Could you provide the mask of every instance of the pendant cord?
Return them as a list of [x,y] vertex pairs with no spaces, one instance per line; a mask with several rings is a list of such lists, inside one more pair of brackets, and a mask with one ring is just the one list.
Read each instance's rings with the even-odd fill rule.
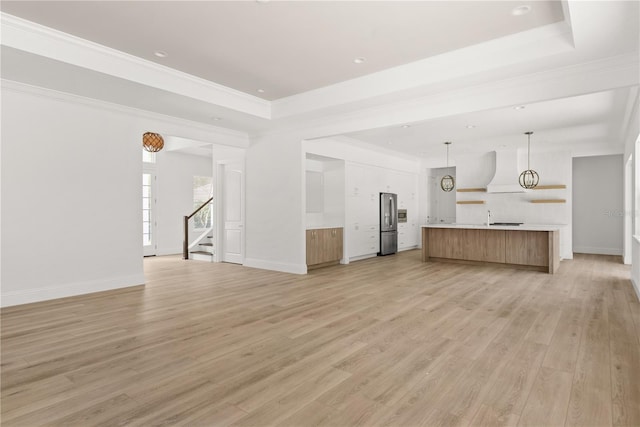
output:
[[449,146],[447,143],[447,169],[449,166]]
[[528,168],[526,169],[530,170],[531,169],[530,166],[530,133],[528,136]]

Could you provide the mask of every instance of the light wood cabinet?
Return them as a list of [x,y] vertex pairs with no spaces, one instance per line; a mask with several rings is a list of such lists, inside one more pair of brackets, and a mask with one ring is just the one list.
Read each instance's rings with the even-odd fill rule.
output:
[[339,263],[343,256],[343,228],[327,228],[325,229],[310,229],[306,231],[306,263],[309,268],[315,268]]
[[506,244],[511,250],[506,255],[506,262],[512,264],[544,266],[548,265],[549,259],[549,237],[547,232],[537,231],[523,231],[515,233],[508,233],[506,236]]

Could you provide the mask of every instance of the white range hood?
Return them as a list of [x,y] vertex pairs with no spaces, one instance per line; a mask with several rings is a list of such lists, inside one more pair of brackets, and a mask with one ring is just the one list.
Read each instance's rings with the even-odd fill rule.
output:
[[526,190],[520,186],[518,181],[521,171],[518,164],[518,154],[516,149],[508,150],[495,150],[495,175],[487,186],[487,193],[524,193]]

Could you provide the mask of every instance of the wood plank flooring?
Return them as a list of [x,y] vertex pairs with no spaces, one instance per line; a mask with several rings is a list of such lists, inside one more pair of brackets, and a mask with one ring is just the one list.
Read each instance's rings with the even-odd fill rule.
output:
[[233,265],[183,261],[177,257],[145,258],[146,286],[137,287],[4,309],[1,315],[1,420],[3,426],[153,426],[269,426],[433,426],[437,425],[606,426],[640,426],[640,306],[629,281],[629,268],[616,257],[577,255],[573,261],[563,261],[557,275],[492,267],[420,262],[419,250],[316,270],[305,276],[272,272]]

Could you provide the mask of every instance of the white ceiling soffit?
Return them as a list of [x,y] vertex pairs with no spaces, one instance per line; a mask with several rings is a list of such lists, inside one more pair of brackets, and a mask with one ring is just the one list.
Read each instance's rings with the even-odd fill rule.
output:
[[193,98],[107,74],[94,71],[2,45],[0,49],[1,62],[0,63],[2,80],[16,81],[33,86],[47,88],[62,92],[166,115],[251,134],[262,132],[271,126],[270,120]]
[[212,143],[171,135],[163,135],[165,143],[164,150],[168,152],[201,156],[210,158],[215,155],[218,158],[236,158],[244,155],[245,149],[241,148],[235,148],[224,145]]
[[449,116],[412,124],[408,127],[395,126],[350,133],[350,137],[377,147],[425,158],[430,157],[444,158],[444,141],[453,141],[450,153],[484,152],[500,149],[526,148],[525,131],[534,131],[532,142],[537,150],[546,151],[561,148],[582,150],[586,147],[622,152],[623,148],[620,132],[626,128],[628,119],[629,97],[634,96],[635,92],[632,87],[628,87],[589,94],[529,104],[520,109],[508,107]]
[[[305,55],[320,56],[319,63],[299,54],[304,40],[278,46],[276,57],[265,60],[258,54],[246,65],[234,57],[235,76],[242,76],[248,66],[254,78],[269,71],[266,65],[277,64],[278,85],[292,85],[281,94],[301,92],[292,89],[296,80],[330,79],[323,83],[304,87],[309,92],[297,94],[270,104],[255,97],[255,89],[244,93],[198,77],[184,73],[192,63],[177,64],[162,60],[176,69],[153,63],[159,61],[150,50],[144,50],[139,58],[112,48],[121,48],[123,34],[135,30],[113,31],[127,26],[112,26],[113,22],[130,20],[129,7],[136,11],[162,4],[161,9],[170,4],[185,14],[195,5],[206,8],[231,3],[220,10],[234,17],[238,10],[255,10],[253,2],[134,2],[112,2],[108,13],[127,12],[111,21],[110,31],[94,24],[86,28],[86,21],[80,18],[95,8],[108,7],[101,2],[1,2],[3,11],[14,12],[34,21],[71,32],[72,36],[3,13],[2,44],[23,50],[228,108],[265,118],[282,118],[391,94],[418,87],[559,53],[573,49],[569,24],[563,20],[561,2],[538,1],[528,15],[514,18],[510,12],[519,2],[296,2],[278,2],[278,9],[288,4],[308,19],[321,19],[310,28],[329,28],[333,38],[342,32],[351,36],[330,45],[326,34],[302,34],[320,39],[305,48]],[[348,19],[357,11],[369,17],[370,34],[385,33],[383,40],[376,36],[362,38],[351,34],[354,23]],[[352,56],[345,62],[340,50],[351,44],[359,44],[377,60],[354,65]],[[300,25],[290,16],[271,17],[275,29],[268,33],[277,38],[295,31]],[[239,38],[227,37],[224,49],[232,44],[246,61],[261,44],[254,39],[250,48],[241,49],[251,31]],[[223,49],[216,44],[194,43],[191,39],[182,46],[182,50],[201,49],[205,63],[208,50]],[[144,39],[130,39],[125,51],[139,53]],[[179,25],[159,32],[180,36]],[[204,67],[213,70],[232,66],[217,64]],[[334,18],[337,6],[346,17]],[[306,15],[319,9],[323,12],[318,16]],[[393,15],[397,20],[381,19]],[[344,62],[342,67],[335,64],[337,60]],[[136,29],[147,27],[136,23]],[[87,37],[90,42],[75,36]],[[397,35],[387,38],[389,32]]]
[[[271,107],[268,101],[180,71],[101,45],[19,18],[1,12],[1,44],[6,46],[87,69],[174,93],[201,101],[264,118],[271,118]],[[92,18],[92,22],[101,22]]]
[[[270,2],[236,1],[2,1],[2,11],[81,38],[246,93],[273,100],[305,92],[481,43],[563,21],[562,2],[543,0],[533,2],[530,12],[516,17],[512,12],[522,1],[274,1]],[[163,59],[153,55],[157,50],[168,54]],[[360,65],[353,62],[358,56],[366,59]]]

